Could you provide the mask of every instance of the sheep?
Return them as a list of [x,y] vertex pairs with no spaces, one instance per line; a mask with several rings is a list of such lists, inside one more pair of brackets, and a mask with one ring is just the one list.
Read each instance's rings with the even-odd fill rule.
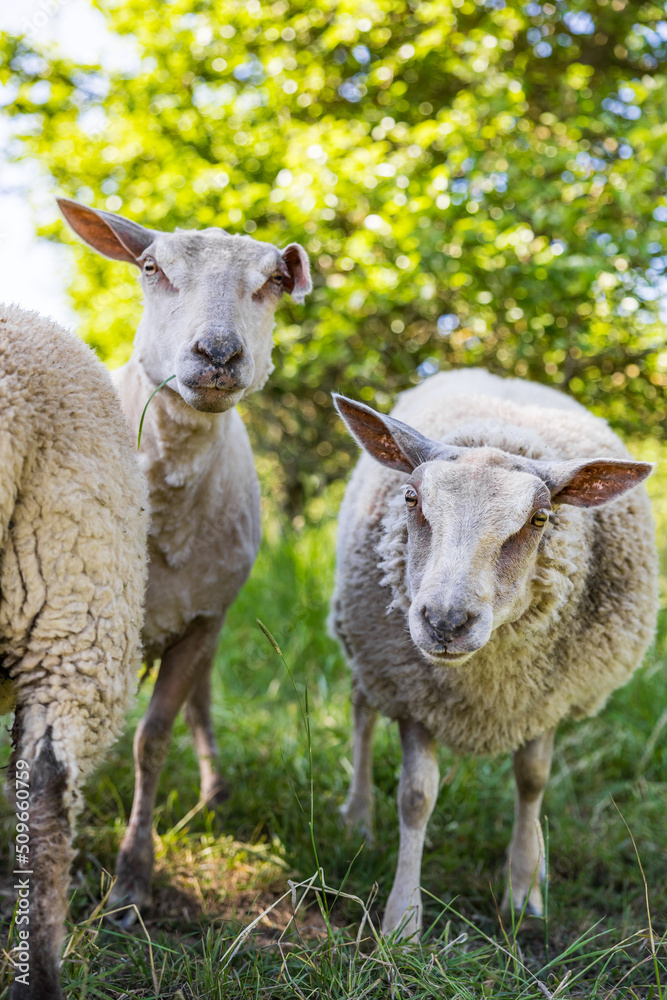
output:
[[439,374],[401,395],[390,417],[338,395],[335,407],[364,452],[352,476],[341,508],[336,578],[331,624],[351,663],[353,674],[353,777],[342,813],[347,826],[372,830],[372,733],[377,711],[399,722],[403,759],[398,791],[400,842],[397,869],[383,920],[383,931],[408,938],[421,930],[420,870],[425,831],[438,791],[437,743],[459,754],[492,755],[512,751],[516,791],[514,829],[508,852],[508,882],[503,905],[537,916],[543,914],[540,881],[546,877],[538,816],[548,778],[555,730],[562,718],[595,715],[615,688],[625,683],[640,662],[653,635],[656,613],[656,557],[649,501],[641,484],[653,466],[633,460],[607,424],[555,390],[473,369]]
[[14,306],[0,306],[0,682],[3,713],[15,710],[7,787],[18,816],[13,884],[18,895],[11,1000],[60,999],[59,968],[75,820],[82,803],[82,783],[120,732],[140,657],[140,635],[147,568],[148,495],[111,378],[88,346],[52,321]]
[[[140,269],[145,305],[130,361],[115,376],[127,420],[136,435],[145,402],[164,380],[176,375],[156,396],[147,412],[141,444],[140,465],[148,479],[150,495],[149,576],[143,639],[147,664],[162,661],[150,705],[135,734],[135,799],[117,862],[112,902],[146,909],[150,904],[153,861],[152,816],[158,779],[168,751],[173,723],[183,703],[199,759],[201,800],[213,806],[226,795],[210,713],[210,674],[225,615],[251,570],[261,539],[259,487],[247,433],[235,405],[250,393],[261,388],[270,374],[274,313],[284,291],[300,302],[311,289],[308,256],[296,243],[281,251],[272,245],[212,228],[199,231],[155,232],[107,211],[93,210],[70,200],[59,199],[60,208],[71,227],[92,247],[110,258],[131,262]],[[130,907],[121,922],[129,926],[137,912]]]

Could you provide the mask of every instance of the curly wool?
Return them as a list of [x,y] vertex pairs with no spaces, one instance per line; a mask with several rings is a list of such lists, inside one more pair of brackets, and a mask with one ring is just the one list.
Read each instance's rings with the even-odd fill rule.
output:
[[18,702],[22,715],[21,753],[36,760],[47,731],[58,763],[64,764],[69,778],[65,800],[71,821],[80,801],[79,785],[120,731],[140,658],[140,633],[146,573],[147,491],[111,379],[90,348],[52,321],[12,306],[0,306],[0,635],[0,670],[5,711]]
[[[407,478],[362,455],[349,485],[340,516],[337,577],[331,623],[350,657],[355,677],[371,703],[390,718],[408,717],[419,721],[440,741],[458,753],[493,754],[518,748],[567,717],[596,714],[613,690],[627,681],[641,660],[654,632],[656,607],[656,559],[650,506],[643,486],[602,508],[587,510],[561,505],[544,533],[532,582],[532,603],[519,620],[500,626],[483,649],[460,667],[442,668],[426,662],[412,643],[405,618],[410,603],[406,587],[407,528],[400,486]],[[471,447],[487,445],[526,457],[564,459],[630,455],[606,423],[556,391],[516,380],[502,380],[478,370],[444,373],[402,395],[393,415],[435,440]]]

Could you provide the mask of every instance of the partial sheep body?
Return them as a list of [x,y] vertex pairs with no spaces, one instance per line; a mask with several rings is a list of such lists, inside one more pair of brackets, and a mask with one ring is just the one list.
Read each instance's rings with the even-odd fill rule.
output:
[[[400,610],[405,608],[402,559],[405,541],[400,525],[382,525],[389,502],[404,478],[363,454],[352,477],[340,515],[338,582],[333,607],[346,643],[354,646],[355,676],[381,712],[395,719],[406,713],[422,722],[442,743],[458,753],[494,754],[515,749],[567,716],[595,715],[612,692],[629,678],[652,639],[655,621],[655,558],[654,531],[648,498],[643,488],[594,514],[563,505],[558,512],[558,526],[539,553],[539,597],[519,631],[510,624],[462,670],[438,672],[407,648],[405,658],[397,654],[398,639],[406,634]],[[440,374],[402,396],[392,415],[432,438],[463,445],[481,443],[539,458],[631,457],[626,448],[605,422],[554,390],[521,381],[495,379],[484,371],[478,381],[470,371]],[[573,625],[573,608],[596,608]],[[397,611],[387,617],[388,587],[392,588]],[[592,547],[598,550],[594,576],[589,574]],[[369,590],[377,594],[369,621]],[[355,565],[362,551],[371,565]],[[384,667],[378,644],[389,653]],[[471,426],[482,418],[479,433]],[[373,511],[368,521],[362,513],[369,508]],[[373,552],[380,545],[380,560]]]
[[[431,740],[446,745],[456,753],[493,754],[533,747],[525,753],[547,783],[550,734],[562,719],[596,714],[614,689],[626,682],[643,657],[654,633],[656,607],[656,560],[650,504],[642,486],[593,511],[555,499],[550,521],[535,549],[520,614],[494,624],[486,641],[478,648],[460,649],[467,659],[455,661],[456,643],[464,641],[470,622],[436,623],[447,640],[439,654],[427,601],[421,611],[436,647],[431,660],[415,644],[417,586],[411,576],[408,523],[401,487],[408,477],[363,453],[349,484],[340,516],[336,587],[331,620],[352,664],[355,689],[355,775],[346,809],[350,822],[370,823],[370,736],[375,709],[422,733],[421,739],[406,733],[403,750],[415,738],[425,761],[432,760]],[[445,484],[462,491],[458,505],[473,504],[488,489],[482,519],[468,530],[471,537],[502,520],[502,490],[508,489],[507,504],[511,509],[515,479],[518,498],[538,480],[524,471],[514,472],[512,455],[521,456],[515,467],[606,457],[629,461],[629,453],[605,423],[554,390],[516,380],[500,380],[480,370],[443,373],[402,395],[391,416],[452,451],[444,462],[435,455],[418,469],[441,466]],[[478,590],[494,586],[486,569],[466,569],[466,526],[459,526],[458,537],[447,536],[450,550],[460,545],[463,554],[444,553],[443,577],[460,575],[465,590],[465,573],[479,573]],[[458,504],[442,486],[423,497],[433,522],[428,544],[440,537],[438,519],[454,522]],[[384,922],[390,930],[407,914],[418,882],[408,888]],[[534,864],[513,896],[521,905],[529,894],[534,912],[540,911],[539,891],[529,885],[536,869]],[[470,481],[481,485],[465,494],[465,476],[459,484],[453,469],[465,463]],[[486,607],[479,597],[467,597],[471,619],[480,618]],[[416,894],[407,930],[417,930],[421,908]],[[359,441],[364,443],[352,419],[341,410]],[[437,661],[437,656],[455,656],[451,666]],[[488,543],[491,560],[503,557]],[[428,494],[430,472],[425,472],[423,487]],[[432,766],[421,761],[422,776]],[[482,558],[476,549],[471,563]]]
[[[216,640],[225,611],[232,604],[254,564],[261,538],[260,490],[247,431],[236,408],[221,414],[202,413],[186,405],[178,395],[163,390],[151,401],[142,436],[140,461],[150,487],[151,525],[149,536],[149,578],[143,639],[146,662],[160,658],[167,649],[184,636],[195,620],[213,621]],[[113,374],[130,427],[138,428],[143,407],[154,388],[136,359]],[[208,799],[216,792],[212,784],[203,791]]]
[[140,640],[146,572],[147,492],[111,380],[91,349],[53,322],[18,308],[1,306],[0,315],[0,665],[7,697],[3,709],[15,704],[14,745],[8,776],[11,792],[17,760],[31,763],[30,862],[33,886],[30,931],[33,960],[29,987],[15,981],[12,997],[60,996],[57,968],[62,937],[74,821],[81,804],[81,785],[120,731],[140,660]]
[[213,228],[197,232],[159,233],[112,214],[61,199],[63,213],[74,230],[101,254],[136,264],[141,273],[145,307],[130,361],[114,374],[125,416],[136,435],[145,404],[160,382],[175,376],[155,396],[146,415],[139,459],[150,489],[149,577],[144,634],[147,663],[160,659],[159,673],[147,713],[137,729],[134,746],[136,782],[132,812],[118,858],[112,902],[128,906],[123,923],[133,922],[137,908],[150,905],[153,859],[152,814],[160,772],[168,752],[173,722],[183,706],[199,758],[201,799],[213,807],[226,796],[226,783],[220,771],[211,715],[211,671],[225,615],[253,567],[261,536],[259,486],[248,436],[235,406],[248,394],[261,388],[270,374],[275,311],[284,291],[300,302],[311,288],[307,255],[296,243],[282,250],[266,243]]

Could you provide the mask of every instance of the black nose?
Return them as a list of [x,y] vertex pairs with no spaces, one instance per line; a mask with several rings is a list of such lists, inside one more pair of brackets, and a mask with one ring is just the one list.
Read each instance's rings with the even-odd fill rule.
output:
[[203,356],[215,367],[222,368],[238,362],[242,359],[244,351],[242,341],[235,335],[223,336],[210,334],[200,337],[197,341],[194,348],[195,352]]
[[437,642],[444,644],[450,643],[467,632],[478,616],[473,613],[461,608],[453,608],[443,613],[440,609],[434,609],[426,606],[421,610],[433,636]]

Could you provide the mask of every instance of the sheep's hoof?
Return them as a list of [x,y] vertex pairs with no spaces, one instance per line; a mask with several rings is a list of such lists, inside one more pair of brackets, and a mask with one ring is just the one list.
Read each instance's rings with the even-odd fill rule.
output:
[[393,906],[390,898],[387,906],[382,924],[382,934],[386,937],[393,936],[396,942],[406,943],[411,940],[415,942],[420,939],[422,927],[422,919],[421,904],[410,906],[406,909],[401,906]]
[[150,908],[152,901],[150,887],[145,885],[143,879],[132,879],[119,877],[114,884],[110,893],[108,903],[109,909],[114,912],[108,913],[108,919],[125,930],[131,928],[138,919],[139,912],[144,912]]
[[372,814],[367,802],[357,799],[348,799],[339,809],[339,814],[344,827],[350,833],[358,833],[365,839],[368,846],[372,848],[375,846],[375,840],[372,821]]
[[527,899],[527,892],[514,888],[511,897],[509,887],[506,889],[501,906],[501,913],[506,915],[510,914],[512,907],[515,914],[520,915],[523,913],[524,918],[528,917],[537,918],[543,918],[544,914],[542,895],[539,886],[533,886]]

